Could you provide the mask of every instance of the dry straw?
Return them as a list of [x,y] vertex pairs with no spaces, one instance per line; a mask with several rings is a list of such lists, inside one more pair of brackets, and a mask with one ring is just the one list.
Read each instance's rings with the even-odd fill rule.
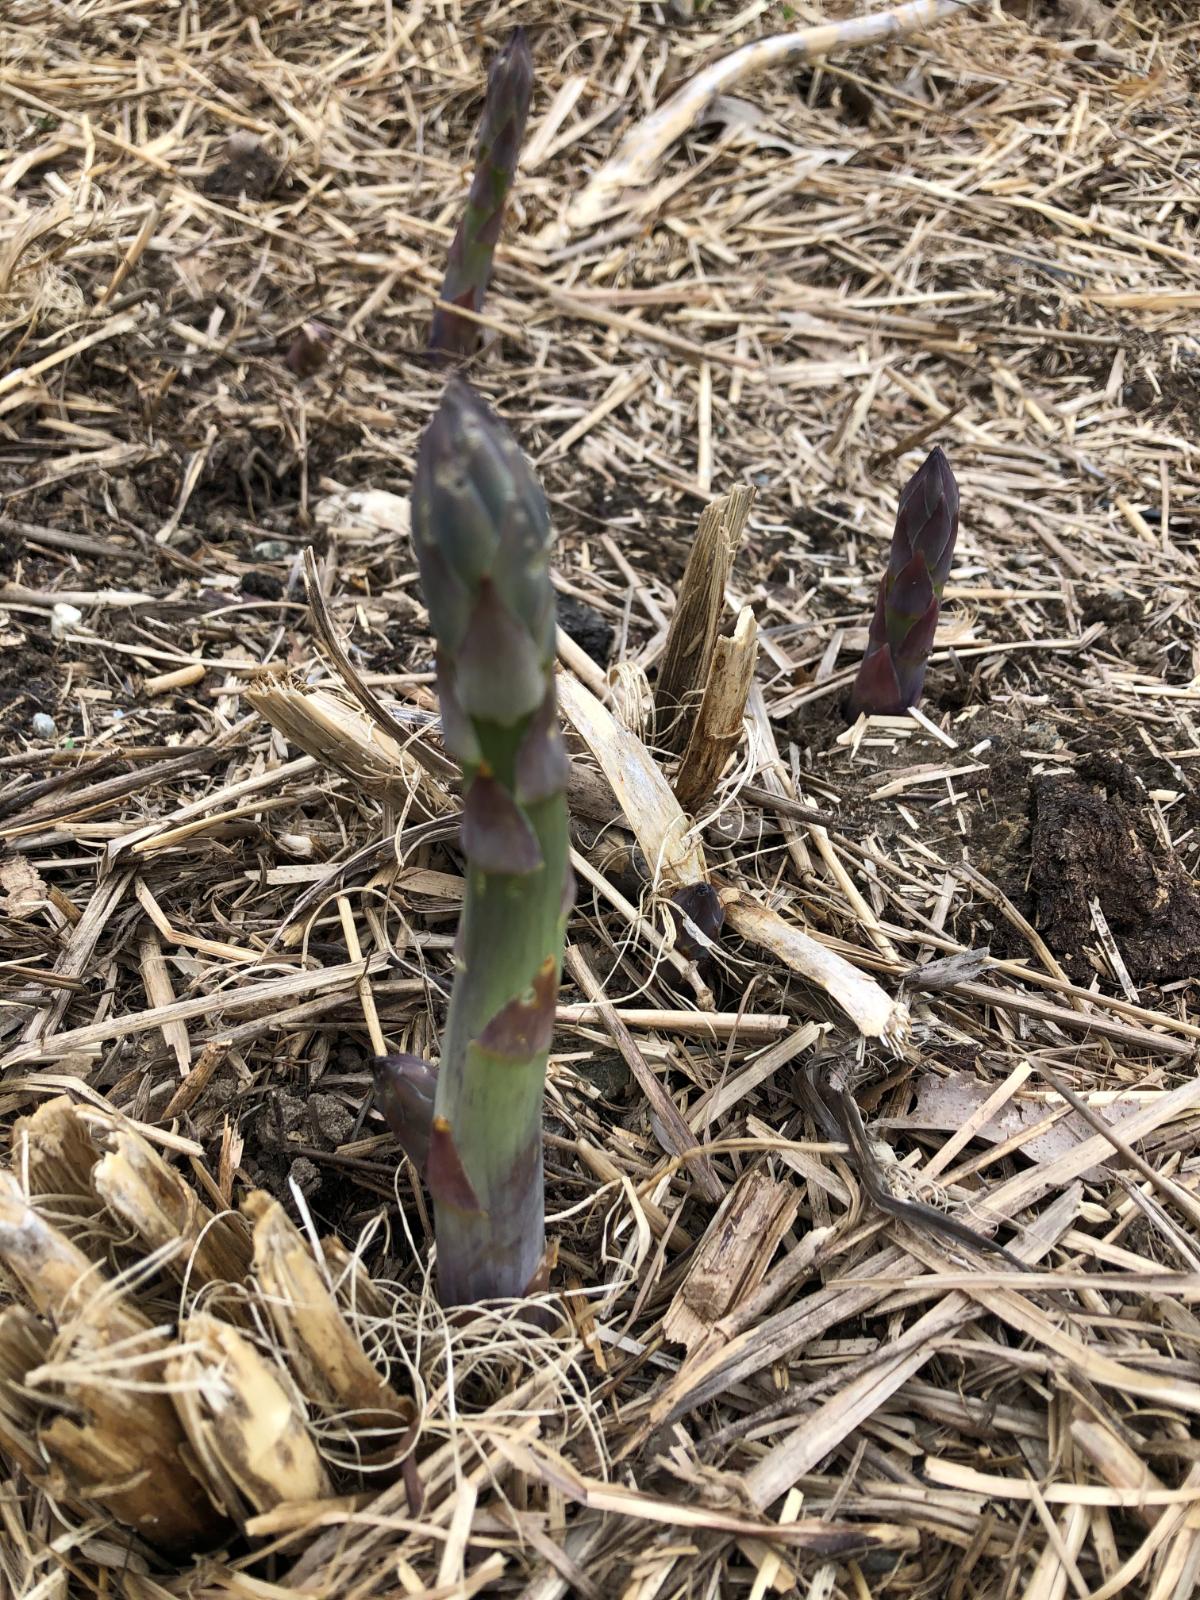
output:
[[[205,5],[173,9],[28,0],[6,8],[0,110],[0,1093],[8,1156],[1,1197],[0,1588],[19,1596],[230,1600],[320,1594],[838,1595],[1188,1596],[1200,1572],[1196,1011],[1197,528],[1194,15],[1183,1],[913,8],[903,37],[864,6],[654,8]],[[537,63],[529,130],[471,374],[539,466],[555,518],[577,904],[547,1090],[547,1204],[565,1322],[531,1334],[506,1312],[447,1322],[430,1292],[427,1201],[369,1103],[368,1049],[433,1054],[449,988],[462,885],[454,778],[437,729],[429,632],[407,536],[414,449],[443,383],[419,356],[469,173],[485,61],[519,19]],[[962,486],[962,526],[920,714],[843,722],[901,484],[940,441]],[[856,1099],[888,1187],[997,1234],[1030,1271],[976,1256],[873,1205],[857,1157],[808,1119],[798,1082],[807,1063],[862,1048]],[[678,688],[695,736],[668,746],[646,717],[700,518],[751,486],[755,494],[732,563],[711,574],[698,662]],[[1052,801],[1105,821],[1067,920],[1050,915]],[[706,945],[667,902],[711,886],[726,918]],[[316,323],[324,362],[287,358]],[[812,29],[844,46],[815,60]]]

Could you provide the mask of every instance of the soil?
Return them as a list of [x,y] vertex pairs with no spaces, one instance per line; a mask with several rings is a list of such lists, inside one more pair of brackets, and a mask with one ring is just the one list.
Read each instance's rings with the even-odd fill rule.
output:
[[1200,973],[1200,892],[1175,855],[1166,851],[1148,823],[1144,786],[1123,763],[1112,757],[1094,757],[1084,764],[1077,778],[1042,776],[1032,780],[1030,874],[1039,930],[1075,982],[1090,983],[1096,969],[1084,950],[1099,944],[1090,906],[1097,900],[1135,985],[1158,985]]
[[271,195],[279,183],[282,172],[282,165],[266,148],[260,139],[240,131],[229,139],[223,158],[209,173],[203,181],[204,191],[210,195],[236,197],[243,194],[251,199],[260,200]]
[[573,595],[559,595],[557,605],[558,620],[565,633],[599,665],[606,666],[610,660],[615,636],[613,626],[596,610]]
[[21,734],[28,734],[31,717],[40,712],[54,716],[59,702],[59,675],[56,664],[54,647],[50,640],[38,632],[34,628],[0,629],[0,745],[9,745]]
[[[1188,836],[1200,818],[1200,799],[1182,770],[1144,749],[1127,719],[1092,717],[1081,727],[1049,718],[1026,721],[1006,708],[990,709],[975,695],[970,716],[955,715],[958,683],[946,670],[931,676],[926,713],[943,720],[962,746],[976,747],[971,760],[983,769],[955,778],[955,790],[964,797],[965,838],[948,810],[939,826],[926,811],[927,836],[951,863],[961,855],[994,884],[1037,931],[1073,981],[1117,993],[1119,981],[1103,952],[1090,906],[1097,901],[1131,980],[1140,989],[1153,990],[1200,973],[1200,889],[1192,872],[1195,862],[1166,847],[1155,822],[1151,789],[1179,791],[1175,828]],[[903,815],[871,798],[869,791],[893,772],[940,763],[950,752],[931,739],[915,737],[852,754],[834,743],[847,726],[836,698],[803,706],[790,725],[801,750],[825,753],[812,761],[813,776],[842,796],[839,829],[848,836],[876,835],[888,849],[903,846],[908,829]],[[962,912],[953,932],[961,940],[1009,960],[1029,956],[1028,940],[996,907],[980,896]],[[936,783],[926,793],[918,786],[904,791],[911,804],[936,799]],[[1123,622],[1127,613],[1119,605],[1111,613]]]

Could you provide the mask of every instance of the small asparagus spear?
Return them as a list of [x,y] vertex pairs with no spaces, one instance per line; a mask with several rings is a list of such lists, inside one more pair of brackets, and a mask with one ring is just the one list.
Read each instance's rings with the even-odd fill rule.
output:
[[458,938],[456,970],[426,1146],[421,1147],[421,1109],[432,1082],[427,1069],[376,1067],[409,1127],[401,1142],[419,1152],[434,1203],[440,1299],[447,1305],[524,1295],[538,1270],[545,1250],[541,1105],[571,893],[565,792],[567,761],[557,719],[554,677],[555,611],[549,564],[551,529],[543,491],[508,430],[463,381],[453,379],[420,443],[413,494],[413,541],[437,647],[437,676],[445,742],[463,766],[466,887]]
[[[448,305],[479,313],[491,274],[494,249],[500,233],[506,203],[516,170],[533,88],[533,65],[523,28],[518,28],[494,63],[489,74],[474,174],[464,214],[452,243],[440,298]],[[479,325],[466,316],[439,306],[434,313],[430,341],[431,350],[447,359],[460,360],[472,354],[478,341]]]
[[875,612],[870,625],[868,647],[850,696],[849,709],[852,716],[898,714],[919,702],[938,617],[940,598],[950,569],[958,527],[959,492],[948,462],[941,448],[936,446],[902,491],[888,565],[881,581]]
[[392,1133],[419,1173],[423,1177],[428,1156],[437,1076],[436,1069],[419,1057],[408,1053],[375,1057],[372,1064],[377,1100]]

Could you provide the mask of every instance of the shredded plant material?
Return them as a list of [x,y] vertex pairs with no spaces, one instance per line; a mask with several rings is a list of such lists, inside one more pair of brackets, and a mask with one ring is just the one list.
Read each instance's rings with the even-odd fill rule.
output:
[[[132,8],[122,0],[10,0],[0,38],[0,1592],[37,1599],[254,1600],[295,1595],[726,1596],[1187,1598],[1200,1580],[1200,1006],[1200,613],[1200,183],[1196,139],[1200,39],[1185,0],[613,5],[437,5],[287,0]],[[373,1057],[439,1058],[465,886],[458,770],[439,725],[433,643],[409,531],[416,448],[447,380],[427,341],[476,155],[488,68],[520,25],[533,63],[532,104],[485,298],[459,297],[469,378],[533,464],[551,509],[574,901],[545,1089],[547,1266],[539,1311],[440,1307],[429,1197],[373,1100]],[[845,721],[903,486],[937,445],[953,463],[962,517],[919,708]]]

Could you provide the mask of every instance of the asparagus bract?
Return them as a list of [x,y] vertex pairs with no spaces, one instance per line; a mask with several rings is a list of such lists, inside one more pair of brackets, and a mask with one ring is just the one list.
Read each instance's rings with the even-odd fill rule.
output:
[[391,1131],[420,1174],[424,1175],[428,1156],[437,1078],[436,1069],[419,1057],[408,1053],[375,1057],[372,1066],[377,1100]]
[[[445,743],[463,766],[466,884],[456,968],[423,1167],[435,1206],[440,1297],[445,1305],[522,1295],[535,1277],[544,1251],[542,1100],[571,891],[565,795],[567,763],[557,718],[554,678],[555,612],[549,565],[551,529],[542,489],[507,429],[463,381],[453,379],[420,443],[412,506],[414,544],[437,647],[437,675]],[[426,1080],[409,1074],[408,1090],[421,1092]]]
[[[533,65],[523,29],[518,28],[494,63],[489,74],[474,174],[465,210],[452,243],[440,298],[449,306],[480,312],[491,273],[494,249],[500,233],[505,206],[516,170],[533,88]],[[430,341],[431,350],[451,359],[461,359],[473,353],[478,340],[479,325],[456,311],[439,307],[434,313]]]
[[903,489],[887,568],[881,581],[866,652],[849,699],[850,714],[896,715],[919,702],[935,632],[941,595],[951,566],[958,525],[959,492],[948,462],[940,447],[936,447]]

